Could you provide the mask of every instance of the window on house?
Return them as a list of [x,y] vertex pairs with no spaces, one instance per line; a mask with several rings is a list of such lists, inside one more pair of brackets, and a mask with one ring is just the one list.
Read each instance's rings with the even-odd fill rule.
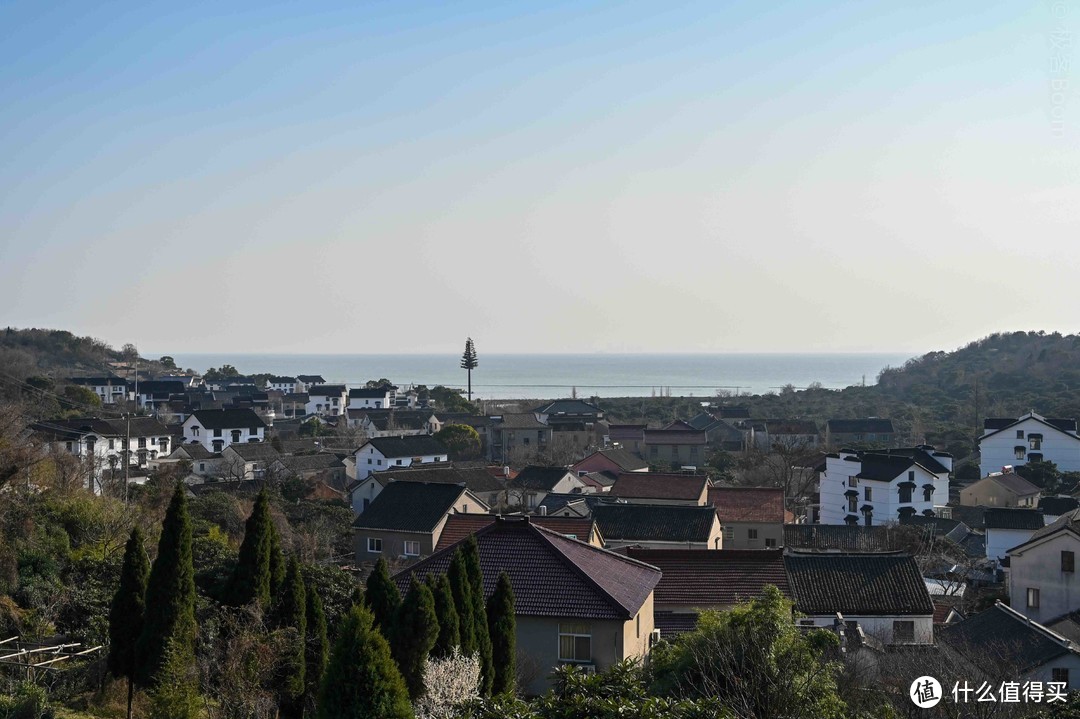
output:
[[774,538],[765,538],[765,548],[775,548],[777,545],[777,540]]
[[639,612],[635,619],[635,625],[636,637],[640,639],[641,633],[640,631],[641,627],[641,617]]
[[748,540],[754,540],[758,539],[758,529],[748,529]]
[[114,438],[109,440],[108,448],[111,450],[115,449],[115,442]]
[[1061,551],[1061,572],[1075,572],[1075,556],[1073,551]]
[[200,428],[197,426],[192,426],[191,428],[192,436],[199,436]]
[[872,487],[864,487],[864,501],[872,501]]
[[1043,455],[1040,453],[1032,453],[1028,455],[1028,461],[1032,463],[1039,462],[1043,461]]
[[1039,608],[1040,591],[1036,588],[1027,588],[1027,608]]
[[559,625],[559,660],[565,662],[579,662],[586,663],[592,661],[591,650],[591,626],[587,623],[561,623]]
[[1064,683],[1067,687],[1069,680],[1069,668],[1054,667],[1052,671],[1051,681],[1055,683]]
[[864,515],[864,522],[865,526],[872,526],[872,513],[867,511]]
[[1041,449],[1041,444],[1042,436],[1035,434],[1029,434],[1028,438],[1030,450],[1036,451]]
[[914,621],[909,620],[893,621],[893,639],[894,643],[913,643],[915,638],[914,635]]
[[1025,458],[1026,452],[1026,448],[1023,446],[1016,446],[1014,452],[1015,459],[1022,460]]
[[382,538],[370,537],[367,540],[367,549],[369,553],[382,553]]
[[848,496],[848,511],[853,513],[857,511],[857,506],[858,502],[856,496]]
[[415,557],[420,555],[420,545],[419,541],[404,541],[404,553],[406,556]]
[[249,434],[253,435],[257,435],[258,433],[258,428],[256,427],[251,427],[249,430]]
[[138,438],[138,448],[143,449],[145,449],[147,445],[146,439],[147,438],[142,437]]
[[934,490],[932,487],[925,487],[923,491],[924,497],[924,502],[931,502]]
[[1017,430],[1016,433],[1016,438],[1019,439],[1023,439],[1024,437],[1024,431],[1022,430]]
[[847,482],[847,486],[854,488],[858,486],[858,481],[856,476],[849,476]]
[[222,429],[218,428],[213,430],[213,436],[216,437],[222,437]]
[[908,481],[913,482],[915,481],[915,472],[913,471],[909,471],[908,474]]
[[912,488],[905,486],[899,488],[899,501],[902,503],[911,503],[912,499]]
[[402,460],[400,459],[398,459],[395,461],[396,465],[400,466],[402,464]]
[[725,540],[733,541],[735,532],[733,527],[725,527],[723,531]]

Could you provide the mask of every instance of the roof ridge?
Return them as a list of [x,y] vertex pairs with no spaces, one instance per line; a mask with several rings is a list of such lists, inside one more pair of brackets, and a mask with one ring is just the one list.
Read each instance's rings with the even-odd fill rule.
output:
[[534,524],[530,522],[526,523],[543,541],[557,553],[561,561],[604,597],[608,603],[622,612],[628,620],[633,617],[633,613],[602,586],[588,573],[562,551],[553,540],[557,538],[563,541],[574,543],[593,551],[612,557],[624,562],[636,565],[659,572],[660,570],[652,565],[604,549],[598,548],[579,540],[570,538]]

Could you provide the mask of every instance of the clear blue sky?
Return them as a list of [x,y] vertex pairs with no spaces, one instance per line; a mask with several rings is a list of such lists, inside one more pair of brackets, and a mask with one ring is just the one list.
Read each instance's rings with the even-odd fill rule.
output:
[[[1080,260],[1080,67],[1064,71],[1058,63],[1074,61],[1080,2],[599,2],[100,3],[0,1],[0,325],[55,327],[169,351],[454,352],[470,334],[488,351],[922,351],[951,348],[998,329],[1079,330],[1074,299]],[[1061,48],[1060,31],[1073,33],[1072,47]]]

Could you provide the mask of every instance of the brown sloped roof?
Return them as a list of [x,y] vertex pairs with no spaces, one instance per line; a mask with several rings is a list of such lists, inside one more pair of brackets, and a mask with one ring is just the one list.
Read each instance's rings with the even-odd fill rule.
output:
[[627,556],[657,567],[663,572],[654,594],[655,606],[675,606],[707,608],[731,606],[758,597],[766,585],[774,585],[786,596],[792,596],[785,567],[782,550],[725,550],[647,549],[627,548]]
[[[494,523],[496,519],[496,515],[464,514],[453,514],[448,517],[435,550],[439,551]],[[530,522],[563,535],[572,535],[582,541],[588,541],[594,522],[591,518],[565,517],[552,517],[530,516]]]
[[696,500],[700,498],[708,482],[707,475],[694,475],[641,472],[620,473],[610,492],[613,497],[673,500]]
[[730,522],[754,522],[783,524],[785,520],[784,495],[783,488],[710,487],[708,491],[708,502],[716,507],[718,515],[722,524]]
[[[629,620],[637,614],[660,580],[660,570],[632,559],[571,539],[533,524],[528,517],[516,518],[500,518],[475,534],[484,582],[485,600],[493,592],[500,572],[506,572],[513,588],[516,615],[523,616]],[[453,544],[394,576],[394,580],[404,591],[414,573],[423,578],[430,573],[445,573],[458,544]]]

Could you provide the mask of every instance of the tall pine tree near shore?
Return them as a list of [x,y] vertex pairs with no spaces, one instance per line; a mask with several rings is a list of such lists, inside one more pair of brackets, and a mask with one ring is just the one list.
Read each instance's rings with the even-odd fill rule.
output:
[[429,587],[432,591],[439,628],[439,634],[431,653],[434,658],[444,658],[451,655],[453,648],[460,647],[460,637],[459,620],[450,583],[445,574],[437,576],[429,574],[427,580]]
[[366,607],[354,606],[345,619],[331,655],[321,684],[316,715],[318,719],[414,719],[406,684],[392,658],[388,642],[373,625],[373,616]]
[[390,579],[387,562],[384,558],[380,557],[366,582],[365,602],[372,613],[375,625],[382,633],[385,638],[390,639],[393,631],[393,623],[402,600],[400,593],[395,583]]
[[460,365],[462,369],[466,369],[468,374],[468,399],[471,403],[471,372],[479,365],[474,343],[471,337],[467,337],[464,351]]
[[276,538],[276,529],[271,520],[268,493],[263,489],[258,494],[251,514],[245,524],[245,535],[239,551],[238,561],[226,590],[226,601],[233,606],[243,606],[256,600],[262,608],[268,608],[274,587],[271,575],[281,563],[280,550],[280,540]]
[[494,676],[492,661],[492,645],[488,629],[487,616],[484,594],[483,576],[480,562],[478,546],[475,535],[470,535],[463,544],[465,565],[472,595],[472,606],[476,648],[480,658],[481,672],[480,692],[484,697],[491,694]]
[[506,572],[500,572],[495,589],[487,603],[487,619],[492,645],[493,684],[490,692],[496,696],[514,691],[516,680],[516,625],[513,588]]
[[195,587],[192,554],[192,527],[187,507],[186,490],[182,483],[178,483],[164,518],[157,556],[151,568],[147,583],[145,619],[142,632],[136,645],[136,682],[142,686],[155,687],[166,660],[166,654],[172,652],[171,662],[177,667],[185,666],[194,661],[195,621]]
[[322,601],[314,586],[308,586],[306,594],[306,625],[307,629],[305,661],[305,707],[314,706],[329,657],[329,650],[326,619]]
[[459,622],[459,634],[461,651],[464,656],[471,656],[477,653],[474,605],[472,598],[472,593],[464,556],[460,546],[452,556],[447,575],[448,582],[451,588],[453,599]]
[[151,567],[145,550],[143,532],[136,526],[132,531],[125,549],[119,584],[111,604],[109,618],[110,651],[108,657],[108,667],[115,677],[126,677],[128,682],[127,717],[131,719],[136,655],[136,644],[143,630],[147,584]]
[[392,654],[404,678],[412,701],[417,699],[424,693],[424,663],[434,646],[439,634],[439,624],[435,609],[435,603],[430,588],[414,575],[410,587],[398,608],[391,645]]
[[294,556],[289,562],[283,585],[283,591],[277,613],[278,623],[282,628],[291,628],[297,631],[297,642],[286,662],[286,671],[282,688],[282,698],[281,715],[286,718],[297,718],[303,716],[303,699],[306,685],[305,676],[307,626],[306,611],[307,595],[298,560]]

